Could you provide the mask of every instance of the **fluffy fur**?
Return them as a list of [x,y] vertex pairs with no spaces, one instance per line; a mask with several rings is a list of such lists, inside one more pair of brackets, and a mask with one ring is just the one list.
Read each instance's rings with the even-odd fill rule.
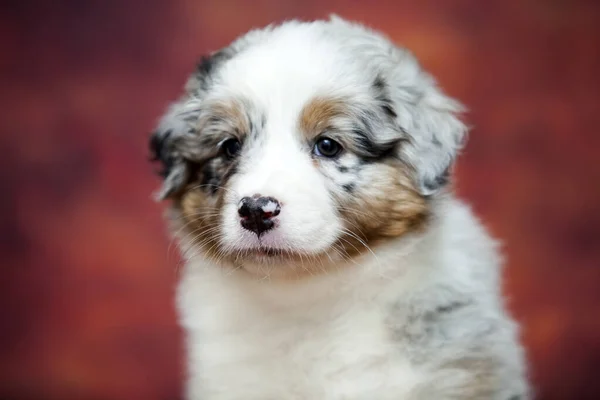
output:
[[[289,22],[248,33],[223,50],[204,58],[188,82],[183,96],[169,108],[152,137],[151,148],[163,167],[164,182],[158,196],[171,202],[169,217],[185,258],[177,302],[182,324],[187,334],[188,378],[186,391],[188,400],[315,400],[529,399],[523,353],[518,341],[516,325],[505,311],[499,288],[500,263],[495,244],[464,204],[455,198],[448,186],[451,165],[467,133],[457,115],[462,107],[444,94],[410,53],[364,27],[334,17],[327,21]],[[280,202],[270,230],[257,234],[241,226],[238,210],[241,198],[267,196]],[[325,157],[318,142],[324,138],[336,141],[341,151]]]

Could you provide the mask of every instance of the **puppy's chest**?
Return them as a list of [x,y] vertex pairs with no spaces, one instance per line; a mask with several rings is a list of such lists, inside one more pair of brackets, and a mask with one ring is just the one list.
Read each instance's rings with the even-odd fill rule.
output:
[[386,324],[387,314],[383,305],[368,303],[324,304],[318,307],[289,311],[241,302],[234,302],[229,304],[222,303],[207,314],[197,332],[197,358],[202,365],[204,385],[209,391],[227,387],[228,395],[222,397],[215,395],[215,399],[228,398],[235,399],[244,392],[247,399],[312,399],[317,398],[357,400],[361,399],[384,398],[392,393],[399,395],[409,392],[420,378],[401,354]]

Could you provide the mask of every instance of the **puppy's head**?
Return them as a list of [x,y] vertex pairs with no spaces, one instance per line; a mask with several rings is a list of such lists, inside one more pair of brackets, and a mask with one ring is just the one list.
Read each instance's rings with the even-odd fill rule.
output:
[[162,166],[163,184],[158,197],[172,200],[173,219],[185,250],[213,259],[223,266],[242,267],[248,271],[278,274],[313,274],[372,248],[380,241],[401,236],[423,228],[429,213],[429,199],[441,191],[448,181],[449,169],[465,133],[465,128],[455,115],[461,106],[444,95],[408,52],[398,48],[379,34],[333,17],[330,21],[306,23],[293,22],[248,33],[226,48],[203,59],[186,85],[185,93],[165,114],[151,139],[151,149]]

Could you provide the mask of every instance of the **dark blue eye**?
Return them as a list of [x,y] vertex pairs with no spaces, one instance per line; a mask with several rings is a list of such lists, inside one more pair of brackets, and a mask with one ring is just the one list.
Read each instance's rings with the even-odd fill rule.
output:
[[226,157],[230,158],[234,158],[237,156],[241,149],[241,143],[236,139],[229,139],[222,143],[221,147]]
[[324,137],[317,140],[313,149],[313,153],[318,156],[330,158],[336,157],[342,150],[342,146],[337,142],[327,137]]

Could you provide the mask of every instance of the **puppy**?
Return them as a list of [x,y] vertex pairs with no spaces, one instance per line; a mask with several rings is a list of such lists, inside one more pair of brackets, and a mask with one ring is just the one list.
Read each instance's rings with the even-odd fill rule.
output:
[[288,22],[247,33],[227,47],[203,59],[186,84],[184,95],[166,111],[150,141],[156,160],[161,163],[164,181],[157,197],[169,200],[169,220],[185,260],[176,302],[187,337],[188,376],[185,397],[190,400],[426,400],[465,399],[528,400],[523,351],[517,340],[517,327],[505,310],[500,292],[499,259],[495,243],[465,205],[449,189],[450,169],[467,131],[459,119],[461,105],[444,94],[408,51],[397,47],[381,35],[362,26],[335,17],[321,22]]

